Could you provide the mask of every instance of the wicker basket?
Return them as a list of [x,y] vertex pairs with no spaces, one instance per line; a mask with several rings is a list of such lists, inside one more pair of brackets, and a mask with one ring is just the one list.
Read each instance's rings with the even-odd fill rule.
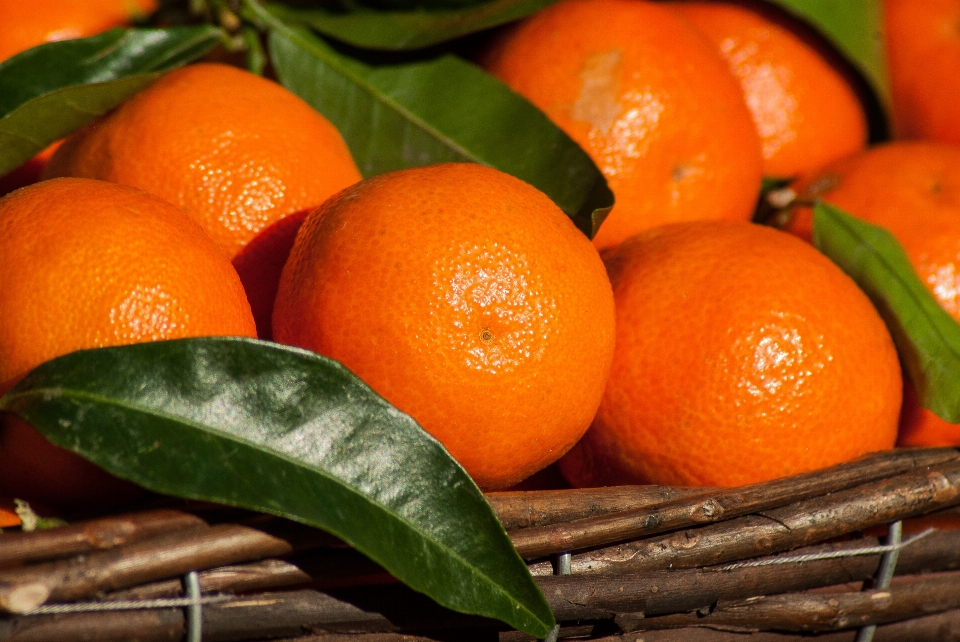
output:
[[[926,449],[882,453],[829,469],[734,489],[635,487],[495,493],[487,495],[561,623],[552,635],[564,638],[644,641],[797,640],[960,640],[960,542],[960,531],[947,528],[960,501],[960,450]],[[131,514],[101,517],[50,530],[2,534],[0,544],[0,641],[227,640],[295,639],[305,641],[532,640],[493,621],[451,612],[392,580],[382,569],[325,533],[273,517],[202,504],[169,501]]]

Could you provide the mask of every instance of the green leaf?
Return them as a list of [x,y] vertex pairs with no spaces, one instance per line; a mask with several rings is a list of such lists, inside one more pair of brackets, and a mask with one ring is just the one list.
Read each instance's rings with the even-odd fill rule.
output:
[[113,108],[155,80],[164,72],[194,60],[208,52],[221,38],[222,32],[213,26],[161,29],[114,29],[93,37],[49,43],[31,49],[0,63],[0,176],[12,170],[52,143]]
[[871,299],[888,325],[909,378],[915,388],[921,404],[949,422],[960,423],[960,325],[941,307],[916,274],[900,245],[889,232],[855,218],[832,206],[821,203],[814,207],[813,239],[816,246],[852,277]]
[[808,22],[843,54],[865,78],[885,109],[889,107],[889,79],[887,74],[882,36],[883,30],[882,0],[772,0],[790,13]]
[[274,22],[269,38],[270,58],[282,83],[327,117],[342,133],[364,177],[388,171],[443,162],[475,162],[491,166],[526,181],[550,196],[590,238],[613,205],[613,196],[603,176],[585,152],[538,109],[479,68],[452,55],[407,63],[372,65],[343,54],[308,31]]
[[439,443],[336,362],[310,352],[246,338],[188,339],[75,352],[39,366],[0,400],[0,410],[13,411],[58,445],[78,453],[112,473],[157,492],[217,502],[286,517],[327,530],[353,545],[409,586],[458,611],[497,618],[521,630],[543,638],[554,623],[550,609],[484,497],[465,472]]
[[334,39],[362,48],[385,50],[405,50],[422,48],[519,19],[557,2],[557,0],[490,0],[477,6],[428,10],[380,11],[362,7],[348,12],[338,12],[325,8],[297,9],[281,4],[272,4],[265,6],[276,18],[286,23],[307,26]]

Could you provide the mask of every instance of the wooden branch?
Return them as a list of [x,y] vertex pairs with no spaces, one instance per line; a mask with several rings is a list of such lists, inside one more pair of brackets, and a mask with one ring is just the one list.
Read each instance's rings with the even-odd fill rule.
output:
[[[571,565],[573,575],[608,573],[646,573],[658,569],[699,567],[735,561],[809,545],[897,520],[960,504],[960,462],[951,462],[884,480],[723,522],[652,537],[572,556]],[[532,573],[543,576],[551,572],[548,562],[532,565]]]
[[[306,631],[334,633],[393,633],[418,630],[425,640],[433,636],[425,631],[442,631],[441,639],[466,639],[466,633],[490,635],[503,628],[496,622],[446,611],[424,597],[400,585],[329,594],[309,590],[234,597],[228,602],[203,606],[205,639],[254,640],[300,636]],[[826,630],[840,626],[851,628],[866,622],[885,623],[893,619],[925,616],[934,611],[952,609],[951,604],[960,601],[960,573],[942,573],[921,576],[911,583],[882,591],[824,594],[800,593],[735,602],[722,601],[710,615],[688,614],[645,618],[623,614],[616,619],[620,625],[644,630],[643,639],[647,642],[682,639],[663,636],[655,637],[651,627],[711,625],[748,631],[756,628],[758,611],[765,627],[790,628],[797,631]],[[53,640],[68,642],[83,640],[180,640],[184,634],[182,609],[159,609],[147,611],[134,611],[0,618],[0,641]],[[684,642],[713,639],[699,636],[698,629],[684,628]],[[404,637],[371,637],[382,642],[400,642]],[[909,631],[934,630],[928,627],[918,629],[919,624],[903,625]],[[762,642],[764,636],[740,638],[748,642]],[[635,641],[636,634],[608,640]],[[895,639],[878,629],[878,640]],[[901,639],[943,639],[936,635]],[[465,635],[458,638],[455,630],[462,630]],[[331,640],[350,640],[342,635]]]
[[[641,636],[633,633],[596,638],[593,642],[636,642],[640,639],[645,642],[854,642],[857,634],[856,630],[820,634],[813,637],[805,633],[793,633],[726,631],[697,627],[644,631]],[[874,642],[946,642],[960,640],[960,609],[878,626],[874,638]],[[533,642],[533,637],[516,635],[501,635],[500,642]],[[313,638],[305,638],[302,642],[312,642]],[[329,642],[321,637],[315,642]]]
[[155,510],[131,514],[102,518],[37,532],[9,532],[0,537],[0,567],[70,556],[124,545],[154,537],[163,533],[184,531],[206,527],[207,523],[193,515],[175,510]]
[[206,528],[168,534],[119,548],[95,552],[86,556],[0,571],[0,583],[13,587],[40,584],[49,589],[49,600],[60,602],[92,597],[104,591],[120,589],[160,579],[180,576],[191,570],[200,570],[228,564],[287,554],[291,549],[287,542],[249,527],[223,524]]
[[[559,621],[612,618],[621,613],[642,613],[648,617],[699,610],[722,600],[738,600],[760,595],[771,595],[866,580],[876,573],[881,555],[870,555],[767,566],[744,567],[721,571],[716,568],[653,571],[641,574],[611,576],[552,576],[535,578]],[[960,569],[960,530],[933,533],[901,549],[897,572],[903,574]],[[813,554],[848,550],[879,545],[876,537],[801,549],[790,554]]]
[[[206,594],[252,592],[309,583],[312,578],[298,566],[286,561],[274,559],[268,559],[247,564],[218,567],[197,573],[201,591]],[[105,600],[137,600],[183,596],[183,583],[181,578],[144,584],[106,594]]]
[[796,593],[773,596],[762,596],[736,602],[721,602],[711,613],[677,614],[650,618],[628,614],[617,616],[616,622],[623,631],[657,629],[696,625],[716,628],[805,632],[830,631],[857,628],[872,624],[883,624],[960,608],[960,572],[931,574],[909,584],[859,592],[828,594]]
[[[368,590],[350,593],[346,598],[309,590],[232,597],[228,602],[203,606],[204,639],[227,640],[252,640],[301,635],[306,630],[348,632],[396,632],[400,627],[426,629],[480,627],[490,629],[502,628],[501,624],[478,617],[464,615],[443,609],[424,596],[397,585],[384,591]],[[183,609],[149,609],[151,610],[68,614],[52,616],[19,616],[0,619],[0,642],[55,640],[62,642],[98,641],[105,642],[136,640],[180,640],[184,637]],[[365,608],[371,601],[384,603],[383,613]]]
[[558,490],[490,492],[485,496],[506,530],[513,530],[544,526],[626,511],[643,509],[679,499],[700,495],[716,490],[709,488],[691,488],[647,485]]
[[771,481],[674,501],[651,508],[641,508],[550,526],[528,528],[512,533],[512,540],[520,555],[529,560],[561,552],[596,547],[696,525],[715,522],[770,509],[835,492],[925,467],[960,461],[960,452],[952,448],[915,450],[905,449],[876,453],[851,462],[821,470]]

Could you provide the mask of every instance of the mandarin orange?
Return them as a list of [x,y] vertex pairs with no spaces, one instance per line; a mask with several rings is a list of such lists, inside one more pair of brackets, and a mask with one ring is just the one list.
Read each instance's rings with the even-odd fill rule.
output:
[[738,83],[711,43],[670,7],[642,0],[562,0],[501,33],[480,58],[485,68],[542,110],[589,153],[606,177],[616,198],[616,205],[593,241],[600,249],[612,247],[638,231],[670,221],[704,218],[750,220],[761,184],[761,156],[759,139]]
[[[960,321],[960,147],[932,141],[898,141],[873,147],[830,164],[796,186],[800,204],[790,210],[785,229],[807,240],[811,238],[812,212],[807,202],[822,200],[868,222],[885,228],[899,241],[918,275],[943,308],[955,319]],[[950,424],[930,411],[919,406],[914,391],[906,384],[900,439],[900,445],[925,446],[960,445],[960,425]]]
[[[174,70],[112,112],[69,137],[49,162],[43,176],[73,176],[101,179],[134,186],[169,200],[195,219],[233,260],[259,233],[292,213],[319,206],[327,197],[362,178],[339,132],[303,100],[276,83],[227,65],[203,63]],[[262,337],[269,338],[270,306],[254,309]],[[252,290],[269,281],[255,272],[247,277]],[[267,264],[276,258],[267,256],[253,262]],[[251,298],[259,302],[265,298],[251,291]]]
[[[0,393],[4,393],[31,369],[52,358],[80,349],[186,337],[225,335],[255,336],[255,325],[240,280],[225,254],[194,221],[173,205],[134,188],[101,181],[68,178],[46,181],[15,191],[0,200]],[[112,495],[103,490],[113,485],[106,473],[76,456],[52,446],[12,415],[4,415],[0,435],[0,485],[8,494],[59,508],[109,504]],[[118,484],[113,499],[125,499],[136,494],[129,486]]]
[[277,341],[307,348],[340,361],[444,444],[483,489],[507,488],[556,460],[583,434],[594,415],[602,393],[613,350],[614,316],[611,289],[596,249],[553,202],[535,188],[502,172],[476,164],[445,164],[388,173],[368,179],[336,195],[305,220],[283,272],[272,321]]
[[595,420],[583,439],[559,462],[562,472],[573,484],[583,486],[640,483],[705,486],[738,486],[820,468],[894,446],[901,395],[901,371],[892,339],[873,305],[848,276],[810,245],[775,229],[741,222],[701,221],[664,225],[633,237],[604,257],[617,305],[616,351],[608,383]]
[[740,83],[761,139],[765,175],[787,178],[793,178],[815,170],[827,163],[864,148],[868,137],[867,120],[862,106],[847,77],[801,29],[798,23],[760,3],[681,1],[671,5],[713,41]]

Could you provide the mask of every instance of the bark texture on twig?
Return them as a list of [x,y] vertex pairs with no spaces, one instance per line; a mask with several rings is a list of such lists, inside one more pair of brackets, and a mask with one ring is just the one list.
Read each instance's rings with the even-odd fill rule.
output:
[[[301,635],[305,632],[392,632],[400,629],[415,630],[466,628],[494,630],[503,626],[494,621],[461,614],[442,608],[423,595],[397,585],[380,589],[329,594],[311,590],[267,593],[234,597],[224,602],[203,606],[204,640],[251,640]],[[129,640],[133,630],[138,640],[183,639],[183,611],[179,609],[151,609],[142,611],[83,613],[52,616],[18,616],[0,620],[0,642],[18,642],[40,640],[70,641],[83,639],[100,641]],[[127,637],[117,636],[125,628]],[[370,609],[375,603],[380,610]],[[180,637],[172,637],[178,630]]]
[[[731,570],[705,569],[664,570],[626,576],[553,576],[536,578],[558,620],[603,619],[613,617],[619,613],[642,613],[647,617],[698,610],[724,600],[743,599],[759,595],[769,595],[865,580],[875,575],[881,555],[869,555],[767,566],[743,567]],[[960,531],[933,533],[901,549],[897,572],[903,574],[960,569]],[[840,551],[879,545],[876,538],[799,549],[794,553],[811,554]]]
[[93,597],[105,591],[116,590],[160,579],[179,576],[191,571],[290,553],[289,543],[251,528],[237,525],[219,525],[211,527],[167,534],[123,547],[95,552],[85,556],[0,571],[0,583],[15,586],[39,584],[49,589],[49,600],[60,602]]
[[870,455],[855,461],[812,472],[771,481],[674,501],[651,508],[642,508],[550,526],[522,529],[511,534],[514,544],[523,558],[532,559],[561,552],[590,548],[701,524],[717,522],[814,498],[921,468],[954,463],[960,459],[960,452],[952,448],[887,451]]
[[[812,637],[806,633],[748,632],[726,631],[700,627],[696,628],[685,628],[643,631],[597,638],[595,642],[854,642],[858,630],[850,630],[832,633],[823,633]],[[960,609],[878,626],[874,638],[874,642],[960,642]],[[526,641],[519,637],[508,642],[532,642],[534,638],[527,636]]]
[[486,493],[485,497],[506,529],[512,530],[543,526],[583,519],[614,513],[642,509],[672,501],[706,493],[716,490],[709,488],[692,488],[646,485],[575,489],[531,491],[507,491]]
[[121,546],[151,538],[164,533],[179,532],[206,527],[207,523],[192,514],[171,510],[155,510],[118,516],[101,518],[37,532],[16,532],[4,533],[0,540],[0,567],[64,557]]
[[[258,591],[309,583],[312,578],[298,566],[286,561],[274,559],[270,559],[246,564],[218,567],[197,573],[202,593],[237,593]],[[111,592],[104,596],[104,600],[137,600],[172,597],[179,597],[183,595],[183,583],[181,578],[148,583],[117,591]]]
[[[705,526],[652,537],[572,556],[571,566],[573,575],[619,573],[641,573],[670,568],[690,568],[724,563],[801,547],[900,519],[960,504],[960,461],[925,469],[755,514]],[[533,573],[545,574],[547,564],[533,566]]]
[[905,585],[859,592],[828,594],[795,593],[773,596],[761,596],[746,600],[720,603],[710,613],[678,614],[649,618],[628,614],[617,616],[616,621],[623,631],[670,628],[685,626],[705,626],[730,629],[807,632],[830,631],[857,628],[872,624],[883,624],[960,608],[960,573],[939,573]]

